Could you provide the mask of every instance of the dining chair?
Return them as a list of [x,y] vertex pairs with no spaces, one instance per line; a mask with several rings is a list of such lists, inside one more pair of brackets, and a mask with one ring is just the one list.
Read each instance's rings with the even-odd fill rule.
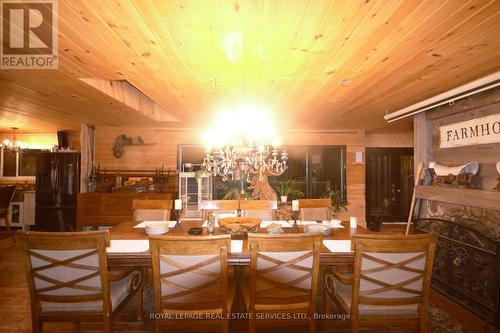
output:
[[352,333],[358,333],[360,326],[381,326],[389,324],[396,326],[417,326],[420,332],[427,332],[427,319],[429,288],[431,278],[436,242],[436,236],[431,234],[406,236],[400,235],[354,235],[351,240],[354,253],[353,275],[342,275],[330,268],[325,275],[325,303],[329,313],[331,306],[331,300],[335,301],[339,308],[346,313],[350,314],[350,328]]
[[0,219],[3,220],[8,231],[12,230],[11,229],[8,214],[9,216],[9,207],[15,192],[16,186],[12,185],[8,185],[6,186],[0,186]]
[[172,200],[149,200],[135,199],[132,203],[132,208],[134,211],[134,221],[138,222],[147,221],[165,221],[170,219],[171,212],[172,206]]
[[239,200],[239,206],[241,213],[241,217],[251,217],[258,218],[264,221],[268,221],[275,220],[276,218],[277,202],[273,200]]
[[[299,324],[309,324],[309,332],[315,332],[316,328],[314,317],[316,306],[316,298],[319,270],[319,257],[322,238],[321,234],[316,233],[306,234],[292,234],[272,235],[256,233],[248,233],[248,242],[251,253],[251,263],[248,281],[242,285],[242,292],[245,306],[250,315],[249,324],[249,333],[255,332],[257,326]],[[286,314],[288,320],[264,320],[256,318],[267,318],[264,313]],[[307,317],[301,315],[306,313]]]
[[230,235],[200,236],[185,236],[150,236],[149,240],[153,267],[154,305],[156,313],[161,313],[174,319],[181,314],[187,319],[191,315],[196,315],[198,320],[155,320],[156,333],[162,332],[164,327],[186,326],[190,328],[197,327],[205,328],[209,325],[219,325],[222,332],[229,333],[229,316],[235,293],[234,283],[229,278],[227,262],[228,251],[230,250],[231,239]]
[[30,293],[31,305],[32,329],[34,333],[43,333],[43,323],[50,321],[70,321],[74,322],[87,321],[102,321],[104,333],[112,332],[112,322],[113,318],[131,298],[135,296],[137,318],[142,320],[142,275],[140,271],[132,269],[116,272],[108,271],[106,248],[110,243],[109,232],[106,230],[86,232],[18,232],[16,236],[23,252],[25,268]]
[[238,200],[202,200],[200,205],[202,213],[202,220],[204,221],[207,219],[208,213],[212,212],[221,218],[224,217],[234,217],[238,216],[239,204]]
[[331,199],[299,199],[299,220],[313,220],[317,221],[330,220],[333,216],[331,204]]

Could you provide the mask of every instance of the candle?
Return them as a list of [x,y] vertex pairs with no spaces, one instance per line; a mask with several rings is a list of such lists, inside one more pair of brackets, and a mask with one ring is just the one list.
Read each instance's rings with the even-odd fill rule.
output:
[[292,200],[292,211],[299,211],[299,200]]
[[182,200],[180,199],[176,199],[175,202],[174,206],[175,210],[182,210]]
[[357,217],[350,217],[350,228],[355,229],[353,228],[357,228]]

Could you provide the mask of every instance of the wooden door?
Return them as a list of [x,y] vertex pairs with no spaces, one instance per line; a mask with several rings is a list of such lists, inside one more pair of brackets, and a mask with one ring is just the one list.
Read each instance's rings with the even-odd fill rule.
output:
[[413,188],[413,148],[366,148],[366,216],[369,221],[375,220],[385,222],[404,222],[407,218],[409,211]]

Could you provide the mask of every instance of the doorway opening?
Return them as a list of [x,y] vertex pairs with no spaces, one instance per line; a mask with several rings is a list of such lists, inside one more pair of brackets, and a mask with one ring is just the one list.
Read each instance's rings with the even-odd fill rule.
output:
[[407,221],[412,196],[414,180],[414,153],[413,148],[366,148],[366,212],[367,222],[369,226],[373,226],[373,229],[378,229],[381,223],[392,222],[394,223]]

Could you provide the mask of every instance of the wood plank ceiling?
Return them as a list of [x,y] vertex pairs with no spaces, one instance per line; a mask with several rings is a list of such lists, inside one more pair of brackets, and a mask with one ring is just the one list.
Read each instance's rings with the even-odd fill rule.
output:
[[[388,128],[383,119],[384,114],[427,98],[500,69],[500,0],[375,0],[353,1],[339,0],[225,1],[105,0],[60,0],[59,43],[60,71],[0,71],[0,119],[4,128],[30,116],[40,119],[40,126],[45,126],[43,119],[59,126],[76,126],[79,121],[101,124],[180,127],[203,127],[205,120],[219,108],[251,103],[275,112],[280,118],[282,127],[306,129],[361,128],[374,131]],[[166,110],[181,122],[155,122],[84,84],[77,78],[126,80]],[[407,123],[390,125],[397,129],[408,129]]]

